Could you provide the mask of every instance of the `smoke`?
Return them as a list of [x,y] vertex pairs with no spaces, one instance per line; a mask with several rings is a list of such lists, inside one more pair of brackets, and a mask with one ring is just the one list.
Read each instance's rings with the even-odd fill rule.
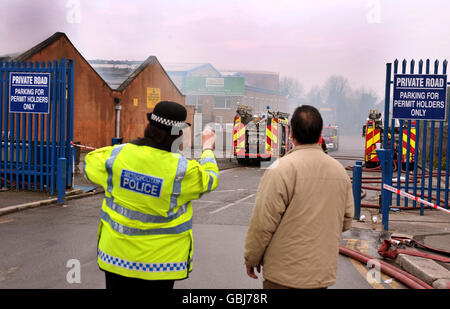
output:
[[[368,114],[371,109],[381,109],[380,99],[374,90],[362,88],[356,88],[349,82],[347,78],[341,75],[331,75],[322,86],[312,86],[308,91],[304,91],[303,87],[300,82],[292,78],[288,78],[284,77],[281,79],[283,88],[290,96],[291,107],[305,104],[314,106],[320,110],[325,124],[335,124],[340,127],[340,131],[349,134],[360,133],[363,124]],[[292,93],[297,93],[297,95],[292,95]]]
[[66,1],[38,0],[29,1],[23,0],[2,0],[2,7],[7,9],[0,10],[0,29],[3,29],[0,33],[0,54],[4,54],[22,52],[30,48],[58,31],[64,31],[61,26],[67,24],[66,17],[67,14]]

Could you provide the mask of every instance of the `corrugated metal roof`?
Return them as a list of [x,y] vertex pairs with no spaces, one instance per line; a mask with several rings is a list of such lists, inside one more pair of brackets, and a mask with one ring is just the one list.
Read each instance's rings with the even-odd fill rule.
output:
[[12,61],[22,53],[12,53],[10,54],[0,55],[0,61],[9,62],[7,61]]
[[240,73],[245,75],[246,74],[266,75],[279,75],[279,73],[277,72],[267,71],[249,70],[239,70]]
[[158,59],[154,56],[149,56],[139,67],[132,72],[129,76],[117,89],[118,91],[122,91],[129,85],[130,85],[139,74],[144,71],[147,66],[151,64],[159,65],[166,76],[172,84],[177,91],[182,95],[184,95],[178,88],[167,73],[163,66],[159,63]]
[[89,60],[90,65],[94,68],[97,72],[108,84],[112,89],[117,89],[124,81],[128,79],[131,74],[142,64],[142,61],[125,61],[109,60]]
[[252,86],[246,84],[245,87],[245,89],[251,91],[264,93],[272,95],[283,96],[283,94],[278,91],[276,91],[268,89],[260,88]]
[[167,72],[179,71],[180,72],[185,72],[193,70],[197,68],[203,67],[204,66],[209,64],[207,63],[163,63],[162,65]]
[[238,71],[220,71],[220,74],[225,77],[241,76],[241,73]]

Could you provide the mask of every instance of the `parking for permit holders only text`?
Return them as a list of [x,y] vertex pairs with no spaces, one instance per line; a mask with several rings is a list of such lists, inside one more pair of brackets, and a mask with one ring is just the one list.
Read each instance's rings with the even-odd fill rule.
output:
[[50,98],[50,73],[41,73],[19,72],[10,72],[9,81],[9,111],[12,113],[31,113],[48,114],[49,112]]
[[395,74],[394,79],[393,108],[393,118],[402,119],[433,120],[446,120],[447,75],[433,75],[411,74]]

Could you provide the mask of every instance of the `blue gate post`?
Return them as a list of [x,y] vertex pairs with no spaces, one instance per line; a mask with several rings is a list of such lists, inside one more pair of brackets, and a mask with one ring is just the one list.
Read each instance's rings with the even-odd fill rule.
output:
[[354,217],[355,221],[360,219],[361,207],[361,191],[362,169],[362,162],[360,161],[356,161],[356,163],[354,167],[353,168],[353,179],[352,184],[354,203]]
[[[390,102],[391,84],[391,76],[392,64],[387,62],[386,67],[386,75],[385,96],[385,101],[384,120],[383,141],[383,147],[384,149],[388,149],[389,145],[388,140],[389,142],[389,106]],[[392,133],[392,140],[394,136],[393,130]],[[391,129],[394,130],[394,128]],[[393,143],[393,141],[390,142]]]
[[[380,149],[376,150],[382,169],[382,185],[385,184],[392,186],[393,166],[393,153],[391,149]],[[389,217],[389,208],[392,203],[392,193],[387,190],[382,188],[382,225],[384,231],[388,231]]]
[[59,158],[58,157],[57,166],[57,180],[56,178],[57,186],[57,192],[58,196],[57,201],[58,204],[63,204],[65,200],[65,194],[66,182],[67,174],[66,167],[67,159],[63,157]]
[[123,140],[123,138],[112,138],[112,146],[119,144],[122,144]]
[[68,150],[67,159],[68,157],[67,171],[68,175],[67,179],[68,183],[66,184],[70,187],[73,187],[73,173],[75,153],[71,144],[73,142],[74,128],[74,94],[75,64],[74,60],[68,60],[68,73],[67,84],[68,88],[67,109],[67,131],[66,146]]
[[[12,61],[5,63],[0,60],[0,180],[0,186],[40,191],[49,191],[51,195],[55,195],[55,189],[59,190],[62,195],[65,191],[65,187],[72,186],[72,154],[69,150],[70,143],[73,139],[73,112],[74,90],[74,62],[70,59],[68,68],[65,58],[59,62],[55,60],[47,64],[38,62],[20,63]],[[12,77],[20,74],[30,76],[37,74],[45,77],[46,82],[41,85],[32,85],[39,88],[43,91],[40,95],[31,90],[26,98],[38,96],[48,99],[35,110],[26,110],[20,105],[13,105],[9,95],[16,89],[23,89],[31,86],[24,83],[12,83]],[[58,185],[55,180],[59,163],[57,159],[62,157],[66,157],[65,172],[59,171]],[[65,182],[61,188],[63,177]]]

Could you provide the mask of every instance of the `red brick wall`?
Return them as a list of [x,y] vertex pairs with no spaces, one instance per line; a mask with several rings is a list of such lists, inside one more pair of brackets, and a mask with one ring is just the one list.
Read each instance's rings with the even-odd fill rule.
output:
[[96,72],[90,66],[67,39],[63,36],[44,49],[25,60],[32,61],[47,62],[63,58],[75,60],[74,118],[74,141],[93,147],[99,147],[111,144],[111,140],[114,135],[115,121],[114,123],[115,115],[113,99],[110,88]]
[[[160,88],[161,101],[167,100],[176,102],[185,106],[185,96],[181,94],[165,73],[160,64],[155,60],[150,62],[146,68],[121,92],[121,103],[122,108],[121,115],[121,127],[120,125],[121,135],[125,141],[130,141],[143,136],[145,128],[148,122],[146,116],[147,113],[152,112],[153,108],[147,107],[147,88]],[[188,114],[186,122],[193,123],[193,114],[194,112],[192,107],[187,107]],[[137,98],[137,107],[132,101]]]

